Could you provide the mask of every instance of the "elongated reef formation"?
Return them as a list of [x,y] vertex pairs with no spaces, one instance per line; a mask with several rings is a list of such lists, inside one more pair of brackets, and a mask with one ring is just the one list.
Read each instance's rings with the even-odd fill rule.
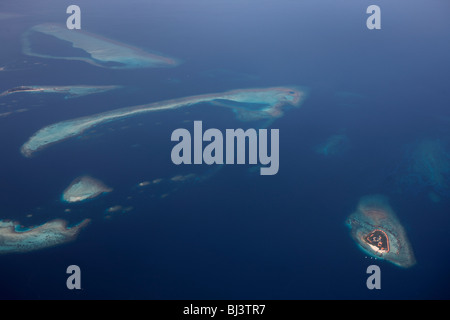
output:
[[104,92],[116,89],[121,88],[121,86],[114,85],[102,86],[74,85],[68,86],[21,86],[10,89],[0,93],[0,97],[18,93],[51,93],[64,94],[66,99],[67,98],[79,97],[91,94]]
[[86,219],[74,226],[68,228],[66,221],[57,219],[59,220],[53,220],[36,227],[23,229],[19,222],[0,220],[0,254],[27,252],[38,250],[51,247],[75,240],[82,228],[84,228],[90,221],[90,219]]
[[222,93],[206,94],[129,107],[114,110],[80,118],[59,122],[45,127],[36,132],[21,148],[21,152],[24,156],[28,157],[32,156],[35,152],[72,137],[78,136],[87,130],[101,124],[139,115],[146,113],[160,111],[175,109],[194,105],[202,103],[207,103],[224,107],[231,108],[236,115],[240,120],[245,121],[277,118],[283,116],[283,108],[287,106],[298,106],[305,96],[305,92],[295,88],[273,87],[274,88],[234,90]]
[[[86,62],[99,67],[115,69],[126,69],[156,67],[172,67],[178,64],[177,60],[164,56],[150,53],[134,47],[81,30],[70,30],[65,26],[48,23],[33,26],[22,35],[23,53],[30,56],[34,56],[44,58],[68,60],[77,60]],[[66,41],[72,44],[73,47],[84,51],[90,56],[86,57],[74,56],[71,57],[46,54],[36,52],[33,48],[31,37],[35,33],[39,33],[54,37],[62,41]]]

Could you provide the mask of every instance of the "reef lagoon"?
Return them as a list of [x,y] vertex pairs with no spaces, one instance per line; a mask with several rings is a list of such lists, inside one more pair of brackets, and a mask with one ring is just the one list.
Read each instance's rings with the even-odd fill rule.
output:
[[[211,1],[199,0],[147,1],[77,0],[82,15],[80,31],[66,28],[66,5],[56,0],[30,1],[1,0],[0,7],[0,254],[0,299],[229,299],[233,300],[362,299],[450,299],[450,241],[446,238],[450,224],[450,159],[449,62],[450,54],[448,4],[436,1],[375,1],[382,11],[381,30],[367,29],[367,3],[355,0],[292,1],[288,0]],[[237,130],[259,133],[278,129],[277,169],[273,175],[260,175],[265,164],[248,161],[252,153],[246,141],[245,161],[194,164],[172,162],[171,153],[177,142],[170,139],[174,131],[181,128],[191,132],[200,120],[203,132]],[[69,290],[66,285],[68,265],[80,266],[82,290]],[[381,269],[381,290],[367,289],[368,267],[375,265]],[[256,146],[269,154],[272,149],[269,143]],[[199,142],[202,148],[216,142],[211,138]]]

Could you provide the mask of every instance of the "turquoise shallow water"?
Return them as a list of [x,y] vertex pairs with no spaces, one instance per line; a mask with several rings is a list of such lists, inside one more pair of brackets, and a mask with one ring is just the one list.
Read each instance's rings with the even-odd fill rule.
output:
[[[129,1],[121,3],[78,1],[83,13],[82,29],[154,53],[162,53],[180,60],[178,67],[119,70],[98,67],[84,62],[23,56],[20,36],[32,26],[46,22],[64,24],[68,4],[48,0],[26,6],[2,0],[0,11],[23,15],[0,20],[0,69],[0,92],[23,85],[116,85],[124,88],[65,100],[62,95],[16,94],[0,98],[0,133],[1,158],[0,203],[1,218],[21,221],[25,228],[57,218],[67,219],[71,226],[87,218],[93,219],[74,242],[31,253],[1,256],[1,298],[70,298],[219,299],[414,299],[429,298],[448,299],[450,280],[448,275],[450,243],[445,238],[450,221],[448,196],[425,179],[406,179],[412,185],[399,185],[399,177],[416,163],[429,163],[427,158],[415,160],[413,150],[422,141],[442,141],[446,155],[449,136],[448,85],[449,23],[444,14],[445,2],[377,1],[383,11],[382,31],[368,31],[365,25],[367,3],[355,0],[340,4],[333,1],[216,1],[213,5],[206,1]],[[230,109],[202,103],[191,108],[147,114],[103,124],[45,150],[28,160],[20,154],[20,147],[40,128],[58,122],[140,104],[238,89],[269,87],[296,86],[308,88],[308,96],[300,108],[291,108],[268,126],[280,130],[280,170],[276,175],[263,178],[253,166],[174,166],[170,159],[172,131],[178,128],[192,129],[192,121],[202,120],[204,128],[250,128],[268,124],[255,121],[241,122]],[[384,193],[404,226],[418,263],[410,269],[401,269],[389,263],[366,256],[353,241],[345,222],[363,195]],[[68,205],[60,201],[63,190],[78,176],[91,175],[115,190],[89,201]],[[75,294],[65,288],[67,265],[78,264],[83,272],[83,291]],[[374,292],[366,289],[366,267],[377,263],[382,271],[382,290]],[[70,47],[37,37],[36,49],[59,56],[71,56]],[[325,157],[315,150],[334,135],[346,135],[345,148]]]

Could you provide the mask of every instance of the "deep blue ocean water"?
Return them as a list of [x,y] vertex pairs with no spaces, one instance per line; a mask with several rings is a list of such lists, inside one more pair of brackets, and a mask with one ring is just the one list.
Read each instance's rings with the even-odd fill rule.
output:
[[[450,7],[446,1],[275,1],[267,0],[199,1],[76,1],[82,10],[82,29],[144,49],[177,58],[183,63],[174,68],[119,70],[103,69],[81,62],[28,57],[21,53],[21,34],[34,25],[46,22],[66,23],[66,9],[73,1],[4,1],[0,5],[0,11],[19,15],[0,20],[0,69],[0,92],[21,85],[125,85],[125,89],[65,100],[61,96],[17,94],[2,98],[0,113],[27,108],[0,119],[1,172],[0,185],[0,217],[32,225],[60,217],[74,223],[90,217],[92,221],[75,242],[31,253],[0,256],[0,297],[6,299],[421,299],[450,299],[449,253],[450,198],[443,196],[437,204],[429,200],[429,187],[418,186],[418,193],[396,192],[390,178],[406,163],[404,146],[426,138],[450,142],[449,43],[450,20],[445,16]],[[202,120],[205,127],[221,129],[258,126],[253,122],[240,122],[229,109],[208,105],[150,114],[99,126],[80,137],[52,146],[28,160],[19,153],[20,146],[38,129],[55,122],[128,106],[200,94],[237,89],[292,85],[308,88],[308,97],[299,109],[291,109],[268,127],[280,129],[280,170],[276,176],[261,176],[246,166],[226,166],[220,169],[206,166],[174,166],[170,159],[172,130],[182,127],[192,130],[192,120]],[[363,195],[386,194],[409,236],[418,264],[409,269],[401,269],[387,262],[368,258],[351,239],[345,221]],[[61,193],[75,177],[89,173],[114,188],[114,192],[84,203],[69,205],[60,202]],[[346,133],[350,144],[343,153],[324,158],[313,150],[333,134]],[[141,182],[192,173],[205,179],[196,182],[166,183],[146,188],[136,187]],[[82,268],[82,291],[67,290],[65,268],[74,263]],[[382,30],[366,29],[366,8],[373,3],[382,8]],[[375,263],[382,269],[382,290],[368,290],[366,268]],[[35,48],[60,55],[69,49],[42,37]],[[117,204],[134,209],[105,219],[105,209]]]

